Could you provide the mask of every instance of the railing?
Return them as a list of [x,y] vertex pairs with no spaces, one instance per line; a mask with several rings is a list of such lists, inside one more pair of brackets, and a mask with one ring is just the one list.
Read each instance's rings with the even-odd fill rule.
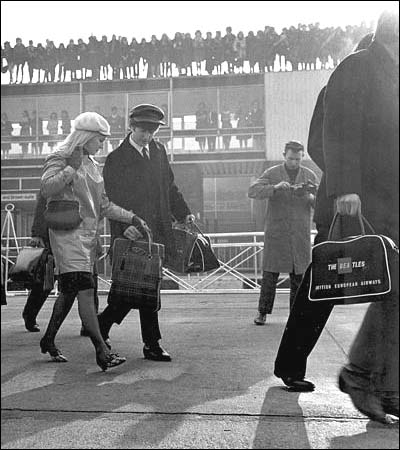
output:
[[[225,128],[176,130],[168,128],[161,128],[156,137],[166,146],[168,154],[173,158],[174,154],[226,152],[231,151],[265,151],[265,132],[263,127],[250,127],[246,128],[239,128],[223,129]],[[49,155],[56,146],[65,139],[66,135],[46,135],[19,136],[2,136],[1,140],[2,148],[2,159],[39,158]],[[98,152],[97,156],[105,156],[113,150],[126,137],[126,133],[113,133],[111,137],[105,141],[102,149]],[[202,149],[195,138],[204,140]]]
[[[221,264],[220,268],[208,273],[182,275],[165,268],[163,269],[164,283],[173,286],[161,291],[175,293],[205,293],[228,292],[244,292],[248,289],[259,292],[260,286],[259,282],[262,276],[262,270],[263,232],[242,233],[212,233],[208,234],[211,240],[213,249]],[[99,293],[107,293],[110,285],[110,266],[106,256],[109,246],[110,236],[106,234],[101,236],[102,241],[103,255],[100,259],[99,270]],[[20,248],[29,243],[30,237],[7,238],[2,237],[2,253],[2,259],[9,265],[13,265]],[[278,290],[287,291],[281,287],[288,277],[285,273],[278,282]],[[312,231],[310,237],[312,242],[316,232]],[[15,294],[14,290],[6,293]],[[55,288],[54,294],[57,294],[57,288]]]

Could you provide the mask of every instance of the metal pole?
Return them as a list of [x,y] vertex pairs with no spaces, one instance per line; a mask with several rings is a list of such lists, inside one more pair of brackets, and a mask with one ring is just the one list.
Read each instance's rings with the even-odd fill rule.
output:
[[[254,251],[254,269],[255,281],[257,284],[258,280],[258,270],[257,257],[257,253],[258,252]],[[257,237],[255,236],[253,236],[253,242],[256,243],[257,241]],[[256,248],[255,246],[254,248]]]
[[[7,296],[8,290],[8,272],[9,274],[8,266],[9,260],[10,238],[10,227],[13,221],[11,213],[15,208],[13,204],[10,203],[5,206],[6,215],[5,220],[2,231],[2,239],[5,228],[7,229],[6,236],[6,256],[4,276],[5,276],[5,291]],[[14,226],[12,226],[14,233],[14,239],[16,243],[16,248],[18,252],[18,244],[16,238]]]
[[173,128],[173,106],[174,108],[173,101],[173,79],[171,76],[170,79],[168,97],[168,115],[167,119],[170,130],[171,153],[171,162],[175,161],[174,160],[174,149]]
[[220,105],[220,87],[217,87],[217,129],[217,138],[218,146],[216,150],[219,150],[223,149],[221,144],[220,129],[219,125],[220,111],[221,110]]
[[83,85],[81,80],[79,83],[79,97],[80,105],[79,110],[80,108],[80,113],[82,113],[84,108],[83,93]]

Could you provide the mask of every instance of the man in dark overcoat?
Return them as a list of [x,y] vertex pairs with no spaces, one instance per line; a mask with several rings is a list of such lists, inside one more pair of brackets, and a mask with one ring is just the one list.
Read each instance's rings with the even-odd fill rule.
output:
[[[129,114],[130,132],[118,148],[107,156],[103,171],[104,184],[107,195],[112,202],[128,210],[132,210],[136,214],[145,220],[152,232],[154,242],[165,244],[165,266],[176,257],[176,250],[172,233],[172,217],[179,222],[189,223],[194,221],[194,217],[174,181],[174,176],[168,161],[165,146],[153,139],[154,134],[163,123],[164,115],[162,110],[156,106],[148,104],[144,104],[134,107]],[[161,337],[158,320],[158,313],[143,309],[139,309],[145,358],[161,361],[170,361],[172,357],[158,344]],[[99,315],[99,322],[103,337],[107,340],[109,331],[113,323],[120,324],[131,308],[127,303],[118,300],[109,296],[107,308]],[[115,238],[124,236],[126,227],[118,222],[110,221],[111,229],[111,249]]]
[[[379,18],[374,38],[368,49],[352,54],[341,63],[331,76],[326,89],[323,135],[323,146],[326,169],[327,191],[328,196],[335,198],[338,212],[344,216],[354,216],[361,212],[373,226],[376,232],[390,238],[399,246],[399,11],[385,12]],[[390,425],[392,421],[388,414],[399,415],[399,311],[398,266],[392,277],[392,291],[384,301],[371,303],[349,353],[348,364],[340,371],[339,388],[348,394],[358,410],[372,419]]]
[[[326,181],[326,195],[334,202],[339,213],[345,217],[343,235],[360,234],[360,230],[353,228],[357,221],[350,218],[360,211],[370,221],[377,232],[391,237],[398,245],[398,203],[399,199],[398,144],[398,13],[397,19],[390,15],[379,22],[373,41],[368,48],[348,56],[336,69],[329,80],[323,102],[319,100],[319,111],[321,119],[314,122],[321,125]],[[306,272],[296,297],[277,355],[274,374],[295,390],[313,390],[313,384],[304,380],[307,358],[315,344],[329,316],[332,306],[311,307],[306,299],[310,274]],[[363,338],[356,339],[358,351],[351,352],[359,367],[364,364],[364,378],[357,373],[358,380],[367,379],[372,372],[376,372],[376,348],[385,348],[392,355],[385,359],[385,372],[391,374],[385,381],[385,392],[397,392],[397,414],[398,410],[398,300],[371,304],[363,324],[363,329],[368,330],[368,317],[375,317],[375,321],[387,317],[385,328],[375,327],[375,332],[366,331]],[[357,391],[356,407],[371,417],[383,420],[390,404],[394,401],[376,397],[355,382],[354,372],[345,374]],[[348,379],[341,382],[348,389]],[[370,354],[367,364],[362,358]],[[354,403],[354,389],[351,394]]]

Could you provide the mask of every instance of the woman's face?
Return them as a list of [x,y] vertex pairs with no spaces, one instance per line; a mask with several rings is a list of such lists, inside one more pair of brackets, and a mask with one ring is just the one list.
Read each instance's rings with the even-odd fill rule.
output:
[[103,144],[106,138],[104,135],[98,134],[97,135],[91,138],[83,147],[87,154],[91,155],[95,155],[103,146]]

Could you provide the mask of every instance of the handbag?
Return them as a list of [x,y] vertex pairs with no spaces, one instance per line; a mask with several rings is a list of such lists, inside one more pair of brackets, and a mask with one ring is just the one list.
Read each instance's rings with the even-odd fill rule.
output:
[[67,200],[62,199],[58,200],[53,200],[49,201],[44,212],[44,218],[49,228],[55,230],[60,230],[69,231],[78,228],[82,220],[82,219],[79,213],[79,202],[75,200]]
[[[77,200],[58,199],[56,200],[50,200],[47,204],[44,213],[44,218],[47,224],[48,228],[55,230],[70,231],[78,228],[83,219],[80,215],[79,208],[80,206]],[[72,195],[74,195],[73,185],[69,184],[72,191]]]
[[43,247],[23,247],[18,254],[15,265],[10,268],[9,277],[13,282],[21,282],[27,288],[31,288],[33,284],[38,284],[43,282],[44,276],[44,269],[47,258],[48,258],[49,250]]
[[166,264],[166,267],[175,271],[179,273],[186,273],[189,266],[189,260],[196,242],[197,238],[196,234],[183,227],[182,227],[178,226],[173,227],[172,231],[175,244],[176,253],[173,258],[170,258]]
[[[328,301],[334,304],[352,304],[368,302],[382,301],[389,295],[398,290],[398,279],[399,251],[393,240],[386,236],[377,234],[363,215],[357,215],[361,230],[361,235],[347,237],[336,240],[332,238],[339,214],[336,213],[331,224],[327,241],[314,246],[312,250],[312,257],[310,275],[310,281],[308,297],[309,301]],[[364,224],[368,226],[373,234],[366,234]]]
[[162,268],[164,256],[164,245],[153,242],[151,234],[147,233],[148,241],[133,241],[122,238],[115,239],[113,247],[111,286],[109,296],[109,303],[120,302],[128,303],[133,309],[147,309],[156,312],[161,308],[160,292],[162,276]]
[[210,238],[204,235],[198,226],[193,223],[192,226],[196,231],[192,231],[188,227],[184,228],[177,226],[172,229],[177,251],[177,258],[173,261],[169,263],[171,269],[181,273],[194,273],[207,272],[219,268],[220,264],[212,249]]

